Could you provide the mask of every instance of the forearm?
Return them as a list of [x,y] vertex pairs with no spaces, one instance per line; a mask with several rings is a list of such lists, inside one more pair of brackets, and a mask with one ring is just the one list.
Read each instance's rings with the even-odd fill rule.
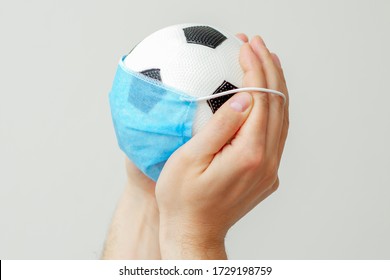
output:
[[137,189],[128,184],[125,189],[116,209],[103,252],[102,259],[160,259],[159,236],[159,221],[157,205],[151,198],[145,196]]
[[227,257],[224,245],[212,246],[205,246],[196,244],[181,242],[182,241],[176,242],[167,242],[164,240],[161,241],[166,243],[166,246],[162,245],[161,250],[162,259],[181,260],[226,260]]
[[178,259],[201,260],[223,260],[227,259],[224,242],[224,237],[204,230],[199,235],[199,230],[195,235],[193,229],[185,230],[179,222],[177,226],[166,226],[164,225],[160,226],[160,246],[162,259]]

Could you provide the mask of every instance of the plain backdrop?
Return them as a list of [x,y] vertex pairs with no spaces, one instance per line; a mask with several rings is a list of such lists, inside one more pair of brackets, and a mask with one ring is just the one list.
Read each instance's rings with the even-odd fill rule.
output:
[[160,28],[177,23],[193,22],[214,25],[233,32],[245,32],[250,36],[261,34],[269,48],[280,56],[285,72],[291,97],[290,116],[291,126],[279,175],[281,183],[279,190],[235,225],[227,236],[228,256],[232,259],[390,259],[390,92],[389,88],[390,42],[390,4],[389,0],[377,1],[337,0],[332,1],[292,0],[149,1],[45,0],[30,1],[0,0],[0,259],[99,259],[111,218],[125,181],[123,153],[117,147],[108,104],[108,96],[119,57],[129,52],[137,42]]

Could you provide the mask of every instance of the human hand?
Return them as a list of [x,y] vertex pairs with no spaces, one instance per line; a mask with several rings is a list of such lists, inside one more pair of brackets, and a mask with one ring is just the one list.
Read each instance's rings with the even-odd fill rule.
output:
[[259,36],[254,37],[249,44],[245,35],[239,35],[244,42],[240,54],[240,63],[244,72],[243,86],[265,87],[283,92],[287,100],[285,106],[281,97],[265,93],[239,93],[227,101],[215,114],[204,128],[170,157],[163,169],[156,186],[156,195],[160,216],[160,244],[162,258],[190,258],[194,259],[217,258],[226,258],[224,247],[224,237],[232,225],[278,188],[278,170],[289,126],[287,88],[279,60],[276,55],[271,54]]

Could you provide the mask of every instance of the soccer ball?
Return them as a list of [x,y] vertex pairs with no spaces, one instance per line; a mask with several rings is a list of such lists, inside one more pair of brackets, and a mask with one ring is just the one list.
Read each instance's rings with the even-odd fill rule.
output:
[[[242,41],[235,36],[218,28],[202,24],[181,24],[164,28],[148,36],[132,49],[124,61],[125,66],[131,70],[141,73],[149,77],[160,81],[165,84],[191,96],[198,97],[206,96],[241,87],[242,83],[243,73],[239,63],[239,54]],[[200,101],[196,112],[192,130],[194,135],[201,129],[212,116],[232,95],[228,95],[205,101]]]

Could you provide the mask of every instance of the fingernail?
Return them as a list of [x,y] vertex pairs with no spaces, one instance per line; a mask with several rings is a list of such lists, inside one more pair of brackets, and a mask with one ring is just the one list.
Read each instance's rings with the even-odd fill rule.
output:
[[250,105],[252,101],[252,97],[250,93],[245,92],[243,93],[237,94],[231,98],[230,105],[230,106],[234,111],[239,112],[244,112]]

